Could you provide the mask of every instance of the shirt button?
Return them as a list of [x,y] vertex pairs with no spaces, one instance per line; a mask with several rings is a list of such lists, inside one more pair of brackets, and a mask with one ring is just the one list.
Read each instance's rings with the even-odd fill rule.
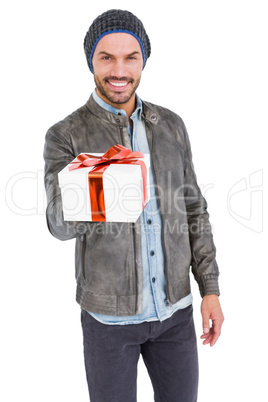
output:
[[153,257],[155,253],[152,249],[150,252],[151,257],[152,255]]
[[154,276],[152,279],[153,284],[154,282],[155,284],[155,280],[156,280]]
[[150,220],[149,218],[147,221],[147,225],[148,223],[150,225],[152,222],[151,218]]

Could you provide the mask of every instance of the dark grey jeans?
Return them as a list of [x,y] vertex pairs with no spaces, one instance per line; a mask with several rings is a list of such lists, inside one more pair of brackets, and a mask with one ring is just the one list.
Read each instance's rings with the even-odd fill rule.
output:
[[152,382],[156,402],[197,402],[198,376],[198,362],[196,338],[192,311],[192,305],[175,313],[172,317],[162,322],[148,322],[130,325],[107,325],[100,323],[83,310],[81,316],[84,341],[84,352],[87,380],[91,402],[136,402],[137,365],[140,354],[143,358]]

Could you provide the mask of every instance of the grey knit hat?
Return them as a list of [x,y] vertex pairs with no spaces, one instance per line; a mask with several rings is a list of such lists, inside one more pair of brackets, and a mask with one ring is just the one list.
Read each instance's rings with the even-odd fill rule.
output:
[[112,9],[103,13],[94,20],[87,33],[84,40],[84,48],[87,60],[87,62],[91,72],[93,73],[92,58],[97,44],[102,37],[108,34],[120,32],[128,33],[134,36],[138,41],[141,47],[143,58],[143,69],[147,60],[151,53],[151,47],[149,38],[141,21],[129,11]]

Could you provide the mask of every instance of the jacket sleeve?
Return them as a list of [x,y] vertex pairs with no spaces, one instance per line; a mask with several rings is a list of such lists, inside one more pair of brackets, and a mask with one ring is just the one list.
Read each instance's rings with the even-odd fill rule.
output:
[[48,227],[52,235],[61,240],[66,240],[74,238],[82,234],[81,230],[86,230],[82,228],[88,223],[84,222],[70,222],[64,221],[63,217],[61,193],[58,181],[58,173],[69,163],[75,158],[73,148],[67,136],[60,133],[61,132],[54,127],[49,129],[45,138],[44,154],[45,166],[45,186],[47,197],[47,204],[46,215]]
[[202,195],[199,187],[197,181],[192,160],[192,156],[190,143],[186,128],[184,127],[185,143],[186,145],[184,167],[185,181],[184,193],[187,215],[191,249],[192,257],[191,265],[193,274],[199,286],[200,293],[202,297],[211,294],[220,295],[218,281],[219,271],[216,259],[216,249],[214,244],[211,225],[209,221],[209,215],[207,211],[207,203],[205,199]]

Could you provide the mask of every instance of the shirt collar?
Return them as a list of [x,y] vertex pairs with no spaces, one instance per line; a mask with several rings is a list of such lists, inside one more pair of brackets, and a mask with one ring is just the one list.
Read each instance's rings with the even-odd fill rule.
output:
[[[93,98],[97,104],[105,110],[112,113],[119,115],[123,115],[127,116],[126,112],[122,109],[118,109],[107,103],[100,98],[95,90],[92,95],[93,95]],[[135,116],[141,117],[142,111],[142,102],[136,93],[136,108],[133,113],[131,117],[137,117]]]

